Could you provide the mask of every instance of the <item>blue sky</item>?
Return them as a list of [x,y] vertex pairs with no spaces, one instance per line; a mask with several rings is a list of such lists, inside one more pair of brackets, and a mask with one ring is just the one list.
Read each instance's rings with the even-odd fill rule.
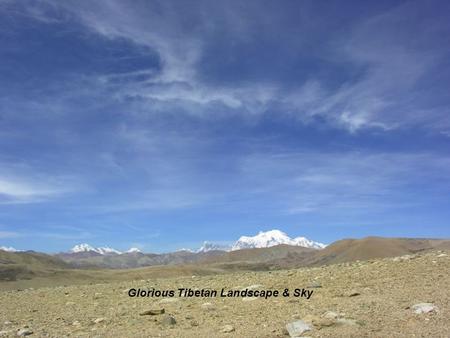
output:
[[293,236],[303,236],[326,243],[342,238],[372,235],[415,237],[450,237],[450,30],[448,1],[220,1],[1,1],[0,11],[0,245],[50,252],[65,250],[80,242],[125,249],[133,246],[156,252],[198,247],[203,240],[226,242],[275,227]]

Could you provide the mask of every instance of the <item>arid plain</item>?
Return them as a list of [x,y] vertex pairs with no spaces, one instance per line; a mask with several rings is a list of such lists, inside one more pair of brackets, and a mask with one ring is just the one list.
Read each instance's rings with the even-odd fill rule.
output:
[[[95,282],[86,275],[89,284],[74,279],[77,285],[71,285],[70,280],[59,281],[67,285],[34,288],[14,289],[20,282],[1,282],[4,291],[0,293],[0,336],[14,337],[19,335],[37,337],[289,337],[450,337],[450,293],[447,288],[450,283],[450,252],[446,250],[432,250],[401,256],[331,264],[323,266],[267,271],[245,271],[200,275],[185,267],[177,274],[156,278],[156,268],[131,269],[127,277],[126,270],[103,272],[108,283]],[[165,290],[176,290],[181,287],[194,289],[277,290],[304,288],[313,291],[309,300],[291,296],[266,299],[258,298],[187,298],[173,297],[166,298],[130,297],[127,293],[133,288]],[[196,269],[200,274],[208,270]]]

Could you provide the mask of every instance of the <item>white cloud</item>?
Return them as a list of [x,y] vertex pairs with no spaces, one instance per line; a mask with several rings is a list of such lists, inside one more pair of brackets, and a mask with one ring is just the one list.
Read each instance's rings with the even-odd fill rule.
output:
[[12,238],[19,237],[20,235],[19,233],[12,231],[0,231],[0,238]]
[[55,198],[81,189],[82,187],[80,183],[72,177],[56,175],[45,175],[39,174],[31,167],[24,165],[18,165],[5,163],[1,163],[2,167],[0,171],[0,204],[16,204],[40,202]]
[[[148,101],[145,105],[153,111],[158,109],[172,111],[174,106],[193,114],[217,114],[216,104],[220,104],[232,111],[242,114],[260,114],[272,109],[282,114],[293,114],[302,122],[307,123],[317,116],[335,126],[354,132],[367,128],[386,130],[405,127],[418,126],[438,131],[450,125],[448,111],[428,109],[427,99],[417,86],[422,78],[435,68],[446,51],[428,47],[428,37],[434,34],[441,22],[412,23],[405,18],[421,9],[414,3],[408,3],[367,19],[358,21],[341,35],[331,31],[324,44],[330,47],[319,57],[330,63],[349,64],[353,70],[363,69],[359,75],[345,80],[331,90],[327,81],[316,77],[298,79],[297,84],[289,87],[281,81],[275,80],[237,82],[231,86],[207,83],[200,76],[206,41],[211,29],[218,28],[218,23],[212,24],[200,14],[189,17],[196,24],[189,26],[180,18],[193,13],[182,13],[182,6],[172,6],[168,3],[160,3],[158,8],[142,3],[134,7],[121,1],[79,3],[44,1],[51,8],[59,7],[78,19],[87,29],[110,39],[126,39],[157,52],[162,62],[162,70],[145,81],[115,85],[115,98],[122,100],[133,96]],[[275,20],[282,24],[282,17],[276,12],[269,18],[258,11],[253,21],[240,14],[239,8],[230,4],[220,9],[221,17],[226,25],[235,24],[228,34],[238,41],[244,41],[255,34],[260,27],[254,20]],[[113,86],[114,79],[125,74],[112,74],[92,80]],[[33,9],[40,17],[49,11]],[[211,10],[206,3],[200,4],[206,12]],[[307,26],[308,20],[297,24]],[[300,35],[299,40],[306,39]]]

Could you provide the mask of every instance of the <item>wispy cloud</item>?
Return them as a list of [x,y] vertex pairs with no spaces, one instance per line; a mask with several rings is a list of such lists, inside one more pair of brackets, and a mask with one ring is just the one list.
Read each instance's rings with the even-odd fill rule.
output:
[[0,231],[0,239],[11,238],[15,238],[20,236],[20,233],[12,231]]
[[56,198],[75,191],[82,189],[82,184],[69,175],[61,175],[39,174],[33,168],[28,165],[22,164],[13,164],[3,162],[0,171],[0,204],[22,204],[40,202]]
[[[408,3],[351,25],[344,35],[330,34],[327,53],[331,63],[348,64],[362,71],[353,78],[344,80],[337,86],[330,88],[329,84],[312,74],[290,87],[277,80],[235,82],[230,86],[204,81],[202,65],[206,56],[211,31],[223,29],[237,41],[243,41],[246,37],[254,35],[258,25],[248,24],[247,18],[232,4],[222,13],[224,22],[234,21],[237,29],[208,24],[204,17],[194,15],[197,26],[188,30],[181,19],[183,6],[174,8],[167,4],[160,4],[161,8],[142,6],[141,10],[118,1],[77,6],[66,3],[59,6],[74,15],[87,27],[94,32],[112,39],[123,38],[156,51],[162,61],[162,70],[143,81],[120,84],[120,89],[116,87],[116,94],[123,99],[131,97],[147,100],[154,110],[161,101],[165,110],[178,107],[193,113],[212,114],[218,103],[231,110],[243,113],[263,113],[269,110],[280,110],[297,116],[300,121],[309,122],[317,117],[322,117],[331,124],[345,128],[352,132],[366,128],[389,130],[406,126],[418,126],[436,128],[436,119],[448,125],[448,114],[432,113],[422,113],[431,95],[416,86],[431,72],[435,72],[449,50],[439,49],[428,41],[428,35],[444,31],[448,28],[442,17],[424,16],[419,24],[405,17],[405,13],[414,17],[422,9],[415,3]],[[203,10],[214,11],[206,3],[202,3]],[[114,85],[114,76],[109,76],[107,83]],[[295,44],[291,44],[293,49],[302,48]],[[399,21],[403,29],[397,29]],[[307,20],[298,24],[306,25]]]
[[[317,154],[305,153],[297,154],[293,153],[268,156],[251,156],[243,162],[243,174],[247,179],[247,185],[254,188],[257,195],[273,196],[275,205],[289,213],[322,212],[335,212],[339,210],[347,212],[373,210],[384,210],[392,208],[400,208],[418,203],[420,198],[411,198],[405,191],[412,189],[416,186],[427,185],[445,168],[450,169],[450,163],[448,159],[426,154],[418,154],[414,155],[394,153],[388,154],[368,154],[350,153],[345,154],[327,153]],[[441,178],[450,183],[450,177],[446,175]],[[424,200],[428,199],[424,192]]]

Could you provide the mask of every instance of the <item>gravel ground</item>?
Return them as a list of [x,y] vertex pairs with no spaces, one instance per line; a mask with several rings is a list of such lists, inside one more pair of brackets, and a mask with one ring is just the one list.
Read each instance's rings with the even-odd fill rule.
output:
[[[289,334],[308,337],[450,337],[450,252],[439,251],[396,258],[349,263],[321,267],[267,272],[246,272],[212,276],[197,276],[109,283],[103,284],[5,291],[0,293],[0,337],[16,337],[20,334],[35,337],[287,337]],[[225,290],[279,290],[281,296],[269,298],[230,297],[180,298],[177,293],[179,288]],[[175,296],[166,298],[130,297],[127,292],[131,289],[174,290]],[[295,288],[313,291],[309,299],[292,296]],[[291,329],[299,323],[310,331],[294,333]],[[427,313],[421,313],[415,305],[420,303],[431,303],[422,308]],[[290,297],[282,297],[285,288],[290,290]]]

